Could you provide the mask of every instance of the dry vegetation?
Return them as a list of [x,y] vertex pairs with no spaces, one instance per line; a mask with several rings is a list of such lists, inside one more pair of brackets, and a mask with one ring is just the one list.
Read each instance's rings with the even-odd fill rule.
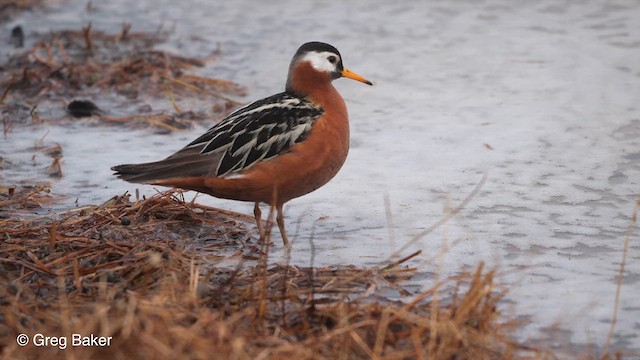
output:
[[[148,199],[129,201],[129,196],[115,197],[101,206],[83,208],[60,214],[26,218],[15,213],[39,203],[43,193],[16,191],[13,198],[0,203],[6,219],[0,221],[3,231],[0,280],[8,285],[0,288],[1,340],[5,358],[63,358],[72,355],[76,358],[148,358],[159,359],[192,358],[266,359],[287,358],[329,359],[364,358],[396,359],[413,358],[447,359],[543,358],[550,355],[518,345],[508,336],[513,325],[500,320],[499,302],[504,293],[494,285],[494,273],[479,265],[475,272],[442,282],[419,294],[411,294],[402,288],[402,280],[411,276],[414,270],[399,262],[383,268],[303,268],[287,265],[267,265],[268,247],[253,245],[240,217],[183,200],[179,193],[166,192]],[[14,340],[19,333],[59,336],[75,333],[114,337],[111,347],[38,348],[31,344],[21,349]],[[380,295],[390,288],[405,294],[406,302],[392,301]],[[445,302],[439,292],[446,282],[455,285]]]
[[5,21],[9,19],[18,12],[44,6],[47,0],[0,0],[0,21]]
[[[73,30],[61,31],[41,36],[34,46],[11,58],[8,63],[0,66],[0,103],[5,131],[15,123],[40,122],[58,123],[71,120],[71,117],[43,118],[38,114],[45,109],[48,114],[64,106],[69,114],[76,117],[93,116],[104,123],[110,123],[156,127],[169,131],[184,129],[196,122],[209,122],[213,118],[222,116],[239,103],[231,97],[245,95],[245,88],[227,80],[210,78],[188,73],[188,70],[204,66],[207,62],[215,60],[220,54],[219,48],[208,58],[189,58],[154,49],[155,45],[165,40],[167,35],[160,29],[155,33],[131,32],[130,24],[124,23],[121,33],[113,35],[93,30],[90,23],[79,31]],[[161,97],[169,100],[175,113],[171,115],[165,111],[155,111],[148,100]],[[182,111],[178,100],[189,101],[190,106],[205,109],[199,112]],[[81,101],[70,101],[75,97],[79,97]]]

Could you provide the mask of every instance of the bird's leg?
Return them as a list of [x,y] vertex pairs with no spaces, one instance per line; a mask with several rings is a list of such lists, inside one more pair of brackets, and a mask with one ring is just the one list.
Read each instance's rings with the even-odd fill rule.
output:
[[255,202],[254,211],[255,220],[257,225],[260,237],[261,242],[265,240],[265,236],[264,229],[262,225],[261,214],[262,216],[261,210],[259,206],[259,202]]
[[276,206],[277,214],[277,222],[283,241],[283,242],[286,247],[290,247],[289,241],[287,236],[286,233],[283,214],[283,204],[279,204]]

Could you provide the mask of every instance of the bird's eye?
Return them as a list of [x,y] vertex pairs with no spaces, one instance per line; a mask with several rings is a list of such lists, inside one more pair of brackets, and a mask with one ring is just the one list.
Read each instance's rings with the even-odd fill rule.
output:
[[335,64],[337,61],[337,57],[332,55],[331,56],[327,56],[329,57],[327,58],[330,63]]

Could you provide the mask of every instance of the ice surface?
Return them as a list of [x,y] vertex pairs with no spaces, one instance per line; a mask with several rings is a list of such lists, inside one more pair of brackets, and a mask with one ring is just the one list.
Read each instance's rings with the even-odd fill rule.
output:
[[[414,248],[424,249],[423,256],[412,263],[427,272],[453,273],[483,260],[500,268],[518,313],[532,316],[520,337],[536,336],[550,326],[571,331],[572,342],[602,346],[613,314],[616,277],[622,255],[623,241],[640,188],[640,5],[634,2],[562,1],[395,1],[302,2],[287,0],[268,2],[235,1],[222,3],[200,0],[179,2],[153,1],[94,3],[94,12],[87,13],[84,6],[65,5],[52,13],[30,13],[1,28],[5,35],[14,24],[21,23],[27,33],[55,28],[77,28],[91,20],[94,28],[117,31],[124,19],[134,24],[134,30],[154,30],[161,26],[175,28],[171,41],[163,47],[188,55],[207,56],[219,43],[224,57],[200,72],[205,75],[229,78],[250,88],[249,101],[283,90],[289,60],[298,45],[314,39],[331,43],[341,50],[345,66],[375,82],[374,88],[343,79],[334,82],[347,102],[351,118],[352,148],[346,164],[336,178],[320,190],[289,203],[286,210],[290,232],[300,231],[294,238],[292,263],[309,265],[311,234],[316,248],[315,265],[349,264],[374,265],[387,258],[393,251],[438,220],[471,192],[485,173],[489,179],[469,205],[456,218],[423,238]],[[65,128],[49,126],[33,129],[16,129],[0,146],[0,155],[13,162],[30,161],[32,153],[13,153],[49,131],[48,139],[64,146],[63,178],[55,183],[53,191],[80,195],[79,204],[94,203],[136,187],[113,178],[108,168],[117,163],[146,161],[163,158],[197,136],[203,129],[167,136],[142,131],[124,132],[81,125]],[[630,246],[614,345],[640,352],[640,247],[636,228]],[[200,197],[203,202],[251,214],[251,205]],[[388,195],[394,228],[390,230],[383,200]],[[24,175],[4,169],[4,179],[23,179]],[[449,247],[444,256],[433,260],[444,246]],[[274,261],[284,261],[284,255],[276,251]],[[154,192],[149,186],[140,188],[146,195]],[[40,172],[44,163],[32,168]]]

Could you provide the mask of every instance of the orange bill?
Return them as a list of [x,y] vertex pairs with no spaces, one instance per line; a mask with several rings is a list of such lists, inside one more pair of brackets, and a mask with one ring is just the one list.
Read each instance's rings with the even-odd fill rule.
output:
[[373,85],[370,81],[359,75],[351,71],[346,68],[344,68],[342,72],[342,76],[348,78],[362,82],[369,85]]

